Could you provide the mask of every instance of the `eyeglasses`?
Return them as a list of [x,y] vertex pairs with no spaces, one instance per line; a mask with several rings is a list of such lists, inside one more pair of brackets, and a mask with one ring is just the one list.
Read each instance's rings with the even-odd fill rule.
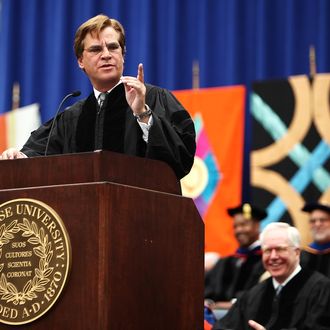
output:
[[105,47],[110,53],[117,53],[120,51],[121,47],[119,43],[112,42],[114,43],[109,43],[104,46],[100,45],[95,45],[90,47],[86,49],[83,50],[85,50],[93,55],[99,55],[102,53],[103,53]]
[[311,218],[309,221],[310,224],[313,225],[314,225],[318,222],[320,222],[320,224],[324,224],[329,222],[330,221],[330,217],[326,217],[324,218],[320,217],[318,218]]
[[277,246],[275,247],[268,247],[262,248],[263,255],[268,256],[270,256],[273,250],[275,251],[277,255],[286,255],[288,252],[290,247],[291,248],[296,248],[293,246]]

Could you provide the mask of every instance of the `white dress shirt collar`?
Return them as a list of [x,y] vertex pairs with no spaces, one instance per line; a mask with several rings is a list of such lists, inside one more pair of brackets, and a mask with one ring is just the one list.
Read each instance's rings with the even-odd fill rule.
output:
[[[99,96],[102,92],[101,92],[97,90],[93,87],[94,93],[96,100],[98,100]],[[123,82],[119,81],[114,87],[107,91],[107,93],[109,93],[116,87]]]
[[275,292],[280,284],[283,287],[295,276],[300,272],[302,268],[300,268],[302,267],[298,264],[294,271],[291,274],[283,283],[280,283],[273,278],[272,277],[273,285],[275,290]]

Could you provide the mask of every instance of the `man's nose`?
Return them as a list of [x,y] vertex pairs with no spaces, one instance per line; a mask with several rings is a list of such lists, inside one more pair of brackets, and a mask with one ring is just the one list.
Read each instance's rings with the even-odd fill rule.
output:
[[239,233],[244,232],[244,227],[240,226],[238,226],[234,228],[235,233]]
[[111,55],[111,53],[105,44],[104,46],[103,44],[102,51],[101,55],[106,57],[110,57]]
[[277,258],[278,257],[278,253],[277,253],[276,249],[272,248],[274,249],[271,249],[270,258]]

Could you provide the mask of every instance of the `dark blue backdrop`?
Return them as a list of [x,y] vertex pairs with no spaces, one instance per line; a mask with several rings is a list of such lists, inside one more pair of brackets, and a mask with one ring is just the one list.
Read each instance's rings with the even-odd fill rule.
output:
[[[80,89],[85,97],[91,90],[88,80],[78,68],[74,57],[72,43],[75,31],[83,21],[99,13],[104,13],[121,21],[126,29],[127,37],[127,54],[125,64],[125,75],[136,75],[138,62],[144,62],[146,81],[172,90],[181,89],[190,89],[192,85],[192,62],[198,60],[200,67],[200,87],[204,87],[243,84],[249,88],[252,81],[273,78],[281,78],[292,75],[309,73],[309,45],[315,45],[318,72],[330,72],[330,1],[325,0],[149,0],[0,0],[1,5],[0,20],[0,112],[10,111],[13,82],[19,82],[21,89],[21,106],[36,102],[40,103],[43,121],[52,117],[62,97],[73,90]],[[250,128],[248,119],[246,130],[246,150],[249,149]],[[245,169],[249,165],[246,158]]]

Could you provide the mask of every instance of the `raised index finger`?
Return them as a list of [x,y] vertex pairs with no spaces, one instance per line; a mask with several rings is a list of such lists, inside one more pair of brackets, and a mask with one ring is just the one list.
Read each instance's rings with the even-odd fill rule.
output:
[[138,71],[137,78],[140,82],[144,83],[144,74],[143,65],[141,62],[138,66]]

